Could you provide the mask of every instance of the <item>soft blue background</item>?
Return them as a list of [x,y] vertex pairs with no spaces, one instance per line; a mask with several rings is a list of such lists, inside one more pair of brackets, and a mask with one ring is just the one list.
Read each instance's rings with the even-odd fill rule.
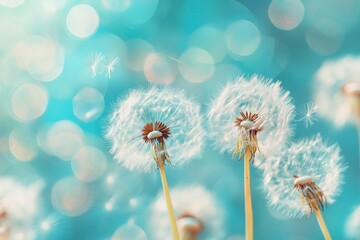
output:
[[[41,7],[41,1],[27,1],[15,9],[0,5],[0,22],[7,27],[2,27],[0,42],[0,55],[3,59],[1,69],[8,69],[2,72],[0,82],[0,133],[5,146],[1,152],[1,175],[13,175],[20,180],[27,181],[41,176],[47,183],[41,196],[44,200],[41,209],[42,216],[54,214],[61,220],[48,233],[39,234],[38,239],[106,239],[112,236],[116,229],[131,218],[135,219],[135,223],[147,231],[147,206],[162,188],[157,171],[147,175],[122,174],[114,189],[126,187],[140,188],[139,206],[132,208],[128,207],[126,202],[119,202],[112,212],[104,211],[104,205],[112,191],[103,187],[106,175],[89,185],[95,196],[94,203],[88,212],[80,216],[72,218],[61,214],[54,209],[50,198],[53,185],[61,178],[73,175],[70,163],[48,155],[40,150],[37,158],[29,162],[19,162],[5,145],[12,129],[20,125],[26,125],[33,129],[62,120],[71,120],[81,127],[84,132],[102,136],[106,116],[111,110],[112,103],[120,96],[124,96],[130,89],[150,86],[142,72],[135,72],[126,68],[121,60],[110,79],[101,74],[94,79],[91,75],[88,60],[92,53],[101,52],[107,56],[118,51],[117,47],[100,38],[110,32],[125,41],[136,38],[144,39],[152,45],[156,51],[176,59],[190,46],[189,37],[195,30],[206,25],[212,26],[224,31],[235,20],[247,19],[253,22],[267,41],[253,56],[236,58],[227,55],[221,64],[231,64],[237,67],[236,71],[219,71],[216,76],[202,83],[192,83],[184,80],[179,73],[172,85],[183,88],[206,108],[210,97],[217,93],[219,87],[240,73],[250,74],[257,73],[280,80],[283,87],[291,92],[294,102],[300,111],[305,103],[312,101],[316,90],[313,83],[313,75],[324,61],[350,54],[357,55],[360,50],[359,40],[360,36],[359,20],[360,5],[357,1],[345,0],[317,1],[317,9],[310,3],[314,0],[304,0],[305,13],[303,21],[298,27],[290,31],[284,31],[275,27],[269,19],[268,12],[270,1],[198,0],[158,1],[154,15],[146,23],[138,25],[126,22],[142,14],[139,6],[147,1],[133,1],[134,7],[133,12],[124,14],[106,9],[102,6],[101,1],[67,1],[65,6],[51,16],[45,14]],[[192,162],[182,169],[168,168],[168,179],[170,186],[185,185],[200,183],[213,191],[223,205],[226,213],[226,229],[227,237],[234,235],[244,236],[244,205],[242,192],[243,164],[230,160],[230,154],[220,155],[209,147],[205,149],[203,158]],[[340,146],[348,167],[345,173],[345,182],[342,193],[334,204],[328,206],[323,215],[334,239],[346,239],[345,226],[347,218],[354,208],[360,203],[359,176],[359,153],[356,126],[348,125],[342,128],[335,128],[330,121],[320,118],[312,127],[306,128],[302,122],[295,124],[293,140],[313,136],[318,132],[331,143],[337,142]],[[22,77],[28,73],[12,62],[4,61],[11,54],[12,44],[1,44],[4,39],[14,38],[14,42],[22,40],[4,31],[25,23],[28,34],[37,34],[56,39],[64,49],[65,57],[64,69],[58,78],[50,82],[40,82],[30,76]],[[322,239],[322,234],[314,217],[298,219],[281,220],[273,217],[268,210],[264,195],[261,189],[261,173],[253,167],[252,175],[255,239]],[[32,82],[43,86],[48,90],[49,102],[45,113],[37,120],[24,123],[17,120],[12,113],[10,102],[13,90],[25,82]],[[320,54],[310,48],[306,41],[306,35],[311,27],[311,22],[315,18],[314,13],[318,13],[318,17],[338,21],[343,33],[340,45],[331,53]],[[66,16],[71,7],[80,3],[85,3],[94,7],[99,14],[100,24],[95,34],[85,39],[75,38],[66,28]],[[72,98],[79,89],[86,86],[96,87],[105,97],[105,110],[97,120],[89,123],[84,123],[73,114]],[[287,64],[281,68],[276,59],[286,54]],[[117,167],[108,154],[108,173]],[[108,149],[105,142],[101,141],[95,145],[105,153]],[[355,15],[349,21],[345,21],[350,15],[346,9],[349,5]],[[325,42],[332,39],[325,36]],[[18,76],[22,76],[21,80],[16,80]],[[136,197],[139,190],[134,190]],[[300,113],[296,119],[302,118]]]

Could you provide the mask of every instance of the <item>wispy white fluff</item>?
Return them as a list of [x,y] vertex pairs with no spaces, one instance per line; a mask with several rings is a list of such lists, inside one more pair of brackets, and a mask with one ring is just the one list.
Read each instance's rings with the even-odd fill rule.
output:
[[315,74],[315,100],[317,105],[319,105],[319,114],[333,122],[337,126],[341,126],[351,119],[351,106],[342,92],[342,87],[346,82],[359,81],[360,71],[360,58],[353,56],[346,56],[336,60],[325,62]]
[[302,114],[303,115],[301,119],[297,120],[299,121],[303,121],[304,122],[306,127],[312,126],[318,119],[317,114],[319,108],[318,105],[315,104],[311,102],[310,102],[305,105],[304,110]]
[[130,92],[128,96],[118,101],[114,108],[113,112],[109,118],[108,125],[105,136],[111,144],[111,152],[116,160],[130,170],[142,172],[147,172],[157,167],[151,153],[151,144],[143,141],[141,135],[143,126],[149,122],[161,121],[169,127],[171,132],[170,137],[165,141],[171,162],[174,166],[179,166],[187,162],[192,158],[200,156],[203,145],[204,133],[202,126],[202,118],[200,112],[200,106],[185,96],[185,92],[175,89],[153,87],[147,90],[134,90]]
[[340,152],[338,145],[326,145],[319,134],[315,138],[303,140],[297,143],[293,143],[287,148],[277,157],[271,157],[264,168],[264,177],[263,186],[266,193],[270,205],[275,210],[287,216],[301,217],[309,210],[307,206],[302,203],[298,192],[294,190],[294,175],[301,176],[310,176],[313,180],[322,190],[329,204],[333,203],[340,191],[343,177],[344,166]]
[[360,204],[352,213],[348,219],[347,221],[346,228],[346,234],[349,238],[357,240],[360,240]]
[[35,222],[37,216],[39,212],[39,194],[43,187],[43,182],[41,181],[36,182],[30,185],[25,185],[21,184],[13,179],[9,177],[2,177],[0,180],[0,208],[6,212],[8,217],[5,221],[8,225],[10,230],[10,239],[18,239],[18,237],[25,237],[21,239],[34,239],[34,233],[32,227]]
[[[224,238],[224,213],[215,197],[207,190],[201,186],[194,186],[190,187],[180,187],[174,188],[171,192],[172,200],[176,218],[180,217],[183,213],[189,213],[202,221],[204,225],[204,231],[199,234],[199,240],[216,240]],[[162,192],[159,193],[157,198],[154,202],[151,207],[150,217],[149,221],[151,232],[153,239],[171,239],[170,224],[165,200]]]
[[[286,142],[291,134],[291,128],[290,123],[293,118],[294,107],[289,96],[289,92],[282,89],[279,82],[272,83],[271,80],[257,75],[254,75],[248,79],[243,76],[234,81],[229,83],[223,88],[218,96],[212,102],[208,114],[209,131],[208,135],[218,149],[222,152],[227,151],[232,154],[239,136],[239,129],[235,124],[236,117],[240,116],[241,111],[246,111],[259,114],[259,118],[264,122],[263,130],[257,134],[259,149],[262,155],[266,157],[279,151]],[[255,160],[254,165],[261,166],[264,162]]]

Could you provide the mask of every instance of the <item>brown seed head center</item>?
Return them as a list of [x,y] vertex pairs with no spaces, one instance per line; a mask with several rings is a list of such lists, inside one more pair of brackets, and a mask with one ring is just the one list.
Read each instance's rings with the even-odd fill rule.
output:
[[145,124],[142,130],[142,138],[145,142],[146,143],[150,142],[153,143],[156,141],[160,142],[164,142],[164,139],[167,139],[171,133],[170,130],[170,128],[160,121],[156,121],[155,123],[150,122]]
[[203,231],[204,227],[202,222],[200,219],[189,213],[184,213],[177,220],[179,228],[180,228],[190,233],[197,234]]
[[313,211],[320,210],[324,210],[324,206],[326,205],[326,198],[323,192],[317,184],[313,181],[311,177],[307,176],[302,176],[300,177],[295,175],[294,178],[295,178],[294,183],[294,187],[299,193],[302,200],[302,201],[306,203],[310,209],[310,213],[306,212],[308,215]]

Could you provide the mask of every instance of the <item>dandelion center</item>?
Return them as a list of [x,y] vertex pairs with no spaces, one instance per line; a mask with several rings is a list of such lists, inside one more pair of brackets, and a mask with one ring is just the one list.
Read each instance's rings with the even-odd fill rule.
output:
[[8,229],[8,215],[7,211],[3,208],[0,208],[0,234],[1,234],[8,230],[7,227]]
[[202,221],[191,214],[187,213],[183,214],[182,214],[177,221],[177,224],[179,228],[188,233],[196,235],[202,231],[204,227]]
[[294,181],[294,186],[295,190],[297,190],[303,203],[307,205],[310,209],[310,211],[305,211],[308,216],[312,211],[323,210],[324,210],[324,206],[326,203],[326,198],[323,192],[318,185],[314,182],[310,176],[294,176],[295,180]]
[[235,124],[240,130],[240,134],[234,151],[234,155],[239,155],[239,159],[242,159],[247,148],[251,152],[251,161],[254,161],[255,154],[258,149],[258,145],[257,134],[259,132],[263,129],[263,123],[260,119],[258,114],[246,111],[247,112],[240,112],[240,116],[235,119]]
[[158,167],[165,164],[166,162],[171,163],[169,155],[166,148],[166,143],[165,145],[164,139],[166,139],[170,136],[171,132],[170,133],[170,128],[160,121],[157,121],[153,124],[152,122],[145,124],[142,130],[142,138],[145,142],[146,143],[150,142],[152,145],[152,153],[153,157],[156,162]]
[[350,96],[360,96],[360,83],[355,81],[353,82],[348,82],[343,85],[342,90],[345,95]]
[[155,124],[151,123],[152,122],[145,124],[145,125],[142,130],[142,136],[143,140],[147,143],[149,142],[154,143],[155,141],[162,142],[169,137],[170,133],[170,128],[168,127],[163,123],[159,121],[156,121]]

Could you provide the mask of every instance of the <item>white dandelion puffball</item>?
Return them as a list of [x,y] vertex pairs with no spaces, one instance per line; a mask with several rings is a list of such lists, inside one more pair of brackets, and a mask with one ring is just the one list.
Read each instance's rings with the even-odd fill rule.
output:
[[185,92],[167,87],[163,88],[153,87],[147,90],[134,90],[130,92],[128,96],[123,99],[119,100],[109,118],[108,126],[105,137],[111,144],[111,152],[116,160],[128,169],[140,172],[150,172],[150,170],[156,168],[156,163],[151,153],[151,143],[143,141],[142,130],[147,123],[160,122],[167,126],[171,134],[164,141],[167,147],[167,151],[170,157],[171,164],[175,166],[179,166],[189,161],[191,158],[200,156],[203,145],[204,133],[202,126],[202,118],[200,112],[200,106],[185,96]]
[[357,240],[360,240],[360,204],[353,212],[350,216],[347,221],[346,228],[346,233],[349,238]]
[[[221,206],[212,193],[205,189],[204,187],[197,185],[198,186],[178,187],[174,188],[171,191],[172,201],[175,213],[175,217],[178,219],[185,214],[190,214],[201,221],[203,225],[203,232],[199,233],[199,240],[205,239],[208,240],[216,240],[224,238],[224,213]],[[171,239],[170,223],[165,200],[162,192],[160,192],[151,207],[150,212],[149,221],[151,232],[153,239]]]
[[[10,239],[18,239],[14,236],[18,233],[21,233],[27,239],[33,239],[32,224],[34,223],[35,219],[38,214],[39,200],[39,194],[43,187],[43,182],[39,181],[27,186],[19,183],[13,179],[9,177],[0,177],[0,212],[3,214],[0,214],[1,221],[0,227],[4,232],[6,228],[10,228]],[[1,239],[1,233],[0,236]]]
[[[262,129],[257,135],[260,154],[266,157],[279,151],[286,142],[291,133],[290,121],[293,119],[294,107],[289,96],[289,92],[282,89],[279,82],[272,83],[270,80],[254,74],[250,79],[243,76],[237,79],[237,81],[228,83],[222,90],[218,96],[212,101],[208,112],[209,136],[216,146],[222,153],[226,151],[233,153],[237,141],[241,130],[235,123],[236,118],[240,116],[240,112],[250,112],[253,114],[258,114],[260,120],[263,124]],[[255,161],[254,164],[260,168],[264,161]]]
[[342,91],[343,85],[348,82],[360,82],[359,75],[360,77],[360,57],[347,56],[334,61],[328,61],[323,64],[315,74],[315,85],[316,89],[315,96],[315,101],[318,106],[319,104],[319,115],[328,119],[333,122],[336,126],[343,126],[348,120],[352,119],[351,116],[352,113],[351,106],[348,102]]
[[296,143],[292,143],[289,147],[282,151],[281,155],[270,157],[264,170],[264,177],[263,186],[266,193],[269,204],[275,211],[289,217],[301,217],[306,213],[311,212],[307,204],[303,202],[301,196],[294,188],[294,176],[310,178],[322,191],[325,197],[327,203],[333,203],[335,197],[339,194],[342,182],[344,167],[339,147],[336,145],[326,145],[319,134],[311,139],[306,139]]

